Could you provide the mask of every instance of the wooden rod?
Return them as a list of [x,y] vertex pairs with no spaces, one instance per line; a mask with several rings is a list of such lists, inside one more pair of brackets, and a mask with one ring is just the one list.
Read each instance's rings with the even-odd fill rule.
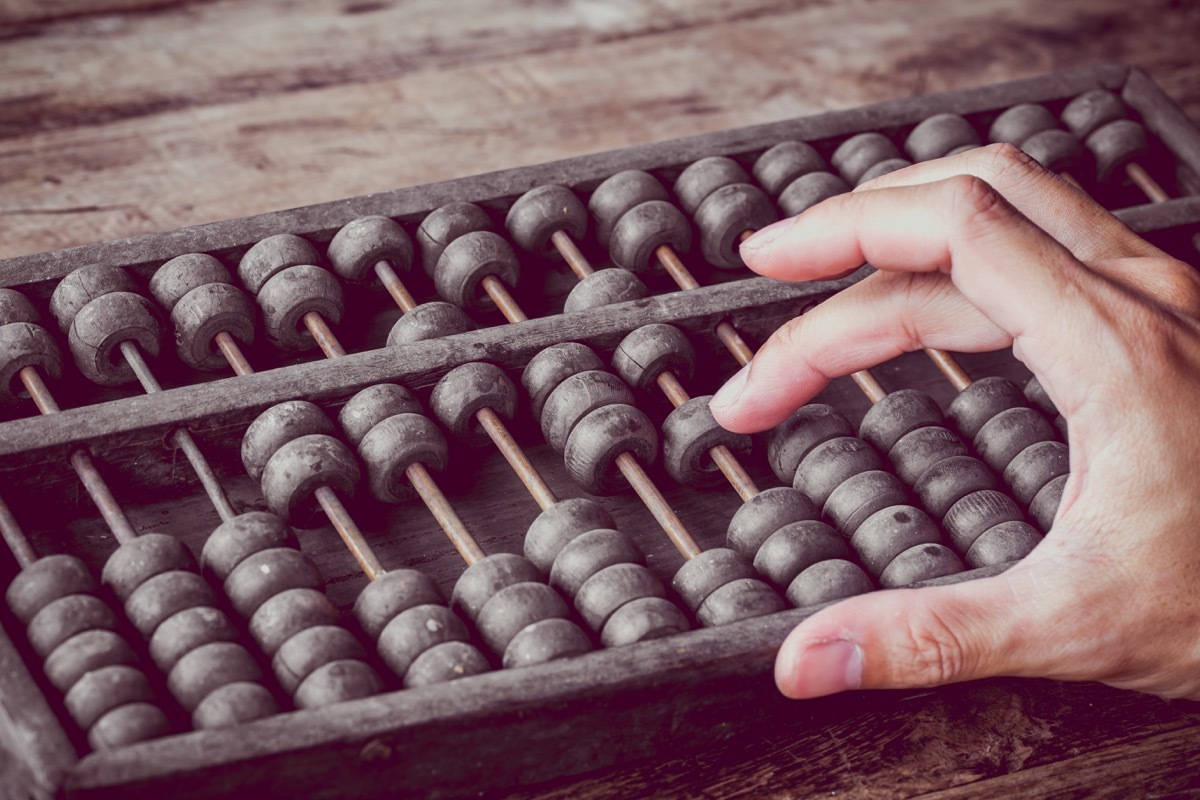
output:
[[656,381],[668,399],[676,409],[690,400],[690,396],[673,372],[668,370],[659,374]]
[[746,366],[753,359],[753,351],[736,330],[729,321],[722,321],[716,325],[715,330],[718,338],[726,348],[729,353],[733,356],[740,366]]
[[581,281],[591,275],[594,271],[587,259],[577,247],[569,235],[564,230],[557,230],[551,236],[551,243],[574,273]]
[[876,403],[883,399],[887,393],[870,372],[866,370],[861,370],[851,374],[851,377],[872,403]]
[[326,357],[333,358],[345,356],[346,352],[323,317],[316,312],[307,312],[303,317],[304,324]]
[[405,474],[441,527],[452,544],[469,567],[486,556],[423,464],[418,463],[409,467]]
[[522,449],[513,438],[501,419],[492,408],[483,408],[476,412],[476,418],[492,440],[541,509],[546,510],[557,502],[557,498],[543,478]]
[[386,573],[386,571],[336,493],[331,487],[322,485],[315,490],[315,496],[329,520],[342,539],[360,567],[370,580],[374,580]]
[[759,493],[759,489],[740,463],[735,454],[724,445],[717,445],[709,450],[710,456],[743,501],[748,501]]
[[236,375],[241,376],[253,374],[253,369],[234,338],[225,331],[216,333],[215,342],[218,348]]
[[5,502],[0,497],[0,533],[22,570],[32,565],[38,558],[37,554]]
[[1145,195],[1151,202],[1156,203],[1166,202],[1170,197],[1157,181],[1137,162],[1126,163],[1125,170],[1127,175],[1130,179]]
[[674,280],[681,290],[694,290],[701,286],[669,245],[660,245],[654,252],[660,264]]
[[974,383],[970,377],[949,352],[937,349],[926,348],[925,352],[943,374],[959,393],[965,390]]
[[616,463],[622,474],[630,484],[659,524],[670,540],[684,558],[689,560],[702,553],[701,549],[683,523],[675,513],[633,455],[625,451],[617,456]]
[[482,279],[482,286],[486,292],[509,323],[528,321],[528,318],[513,298],[504,284],[492,275],[488,275]]
[[417,305],[414,299],[387,260],[378,260],[373,267],[377,276],[399,308],[406,313],[414,309]]
[[[692,290],[701,287],[698,282],[670,247],[662,244],[655,251],[659,262],[675,281],[681,290]],[[722,321],[716,325],[716,335],[741,367],[749,363],[753,355],[752,351],[729,321]],[[753,232],[747,231],[742,234],[743,239]]]

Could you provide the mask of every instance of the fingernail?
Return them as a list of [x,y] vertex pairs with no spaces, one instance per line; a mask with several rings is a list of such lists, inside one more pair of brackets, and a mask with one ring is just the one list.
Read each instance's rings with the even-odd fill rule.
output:
[[775,222],[757,231],[740,245],[740,251],[754,251],[766,246],[776,239],[793,224],[793,219],[789,218]]
[[785,651],[780,664],[780,672],[777,681],[784,693],[793,698],[814,698],[859,688],[862,682],[863,650],[855,643],[843,639],[812,644],[799,650]]
[[746,365],[742,368],[720,388],[710,401],[710,407],[721,409],[730,407],[736,404],[747,383],[750,365]]

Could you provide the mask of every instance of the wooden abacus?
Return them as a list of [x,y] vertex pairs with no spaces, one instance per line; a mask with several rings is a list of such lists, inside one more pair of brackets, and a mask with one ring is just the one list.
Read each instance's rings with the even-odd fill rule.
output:
[[695,742],[716,722],[727,732],[750,726],[773,691],[769,664],[785,633],[826,601],[876,588],[993,575],[1034,546],[1050,525],[1066,478],[1066,445],[1011,380],[1029,377],[1006,353],[922,361],[916,353],[857,376],[838,382],[759,445],[717,429],[699,392],[711,392],[780,324],[861,277],[792,286],[743,275],[734,248],[746,232],[901,165],[1000,139],[1015,141],[1070,176],[1140,232],[1183,254],[1200,218],[1200,133],[1140,71],[1108,66],[736,130],[0,263],[0,393],[8,415],[0,425],[0,527],[13,555],[0,650],[1,741],[16,742],[29,786],[77,797],[202,796],[218,791],[308,796],[340,793],[449,795],[545,780]]

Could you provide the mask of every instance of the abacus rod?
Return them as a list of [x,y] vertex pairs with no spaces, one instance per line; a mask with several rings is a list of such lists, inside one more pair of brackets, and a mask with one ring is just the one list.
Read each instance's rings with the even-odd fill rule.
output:
[[851,374],[850,376],[867,397],[873,404],[879,402],[885,397],[887,393],[872,374],[867,370],[861,370]]
[[21,569],[27,568],[37,561],[38,556],[2,497],[0,497],[0,533]]
[[442,528],[447,537],[469,567],[487,556],[483,551],[468,530],[423,464],[419,463],[409,466],[405,473],[412,485]]
[[[89,496],[97,507],[106,524],[119,544],[124,544],[136,538],[137,534],[86,451],[82,449],[75,449],[69,456],[72,466]],[[36,369],[32,367],[25,367],[20,370],[21,381],[41,414],[47,415],[61,411]]]
[[957,392],[962,392],[972,385],[973,381],[970,377],[957,362],[951,354],[943,350],[926,348],[925,352],[938,368],[954,387]]
[[591,275],[594,271],[587,259],[577,247],[569,235],[561,229],[555,231],[550,238],[552,244],[562,257],[569,267],[581,281]]
[[386,571],[334,490],[327,486],[318,486],[314,494],[329,520],[367,577],[372,581],[383,575]]
[[[654,250],[660,263],[673,279],[682,291],[700,288],[699,283],[669,246],[663,244]],[[753,352],[729,321],[723,320],[716,325],[716,334],[721,342],[742,367],[748,364],[753,356]],[[743,232],[743,240],[750,231]]]
[[528,318],[510,294],[504,284],[492,275],[488,275],[482,279],[481,283],[483,288],[509,323],[528,321]]
[[753,351],[728,320],[718,323],[715,329],[718,338],[735,359],[740,366],[746,366],[753,359]]
[[700,285],[670,246],[666,245],[661,245],[654,250],[661,266],[666,270],[681,290],[692,290],[700,288]]
[[656,381],[660,388],[675,408],[678,408],[690,400],[690,396],[673,372],[668,370],[660,373],[657,377]]
[[381,259],[375,263],[374,270],[377,276],[389,294],[401,310],[406,313],[414,309],[417,304],[394,270],[390,262]]
[[476,418],[515,472],[518,477],[542,510],[546,510],[557,502],[557,498],[520,446],[515,441],[499,416],[490,408],[485,407],[476,412]]
[[324,319],[319,313],[310,311],[304,314],[302,319],[307,329],[313,337],[319,347],[327,358],[334,358],[347,355],[345,351]]
[[[184,452],[186,458],[199,479],[210,501],[223,522],[238,516],[213,470],[190,433],[186,428],[178,428],[170,434],[169,440]],[[120,342],[121,352],[138,379],[147,395],[154,394],[162,391],[161,387],[154,376],[136,344],[131,339]]]
[[1157,181],[1137,162],[1128,162],[1125,167],[1125,172],[1130,179],[1146,196],[1152,203],[1160,203],[1168,201],[1170,197]]
[[236,375],[241,377],[255,372],[234,338],[226,332],[222,331],[216,334],[215,343]]
[[633,455],[625,451],[617,456],[616,463],[621,472],[659,524],[670,540],[685,559],[689,560],[699,555],[702,551],[682,521],[675,513]]

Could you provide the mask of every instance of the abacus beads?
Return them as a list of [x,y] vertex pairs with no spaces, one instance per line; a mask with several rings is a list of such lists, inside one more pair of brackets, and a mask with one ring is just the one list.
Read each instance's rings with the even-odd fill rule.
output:
[[177,351],[181,360],[189,366],[201,370],[222,369],[226,363],[224,356],[218,350],[218,338],[222,333],[247,346],[254,341],[255,325],[254,305],[244,293],[232,284],[232,277],[222,264],[211,256],[193,253],[177,257],[162,265],[151,279],[149,287],[152,294],[169,315],[174,328]]

